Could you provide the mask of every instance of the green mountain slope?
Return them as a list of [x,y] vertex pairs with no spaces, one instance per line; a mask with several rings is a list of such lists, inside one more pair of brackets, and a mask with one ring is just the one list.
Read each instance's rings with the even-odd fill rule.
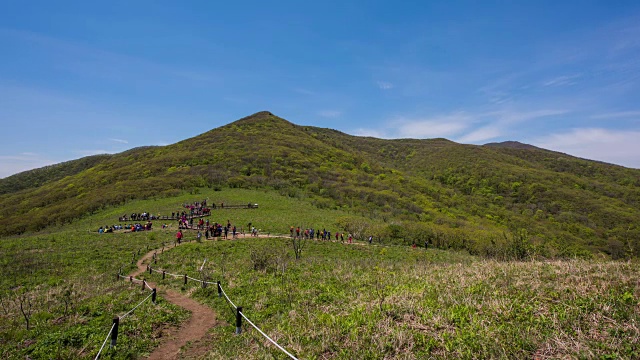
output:
[[74,175],[82,171],[92,167],[109,158],[111,155],[94,155],[49,166],[23,172],[1,179],[0,180],[0,194],[6,194],[16,192],[24,189],[35,188],[43,185],[47,183],[56,181],[68,176]]
[[614,256],[637,256],[640,251],[640,171],[574,157],[533,147],[493,144],[489,146],[462,145],[443,139],[420,140],[412,139],[390,140],[351,136],[334,130],[296,125],[266,112],[260,112],[195,137],[168,146],[136,149],[107,157],[80,171],[32,188],[25,188],[0,195],[0,234],[5,235],[37,230],[51,224],[61,224],[130,199],[169,196],[197,187],[231,187],[272,189],[288,196],[310,198],[318,208],[341,208],[370,219],[367,231],[386,238],[406,238],[418,241],[429,240],[438,246],[464,248],[477,253],[490,253],[506,241],[513,246],[525,246],[525,251],[534,250],[546,256],[570,256],[603,251]]

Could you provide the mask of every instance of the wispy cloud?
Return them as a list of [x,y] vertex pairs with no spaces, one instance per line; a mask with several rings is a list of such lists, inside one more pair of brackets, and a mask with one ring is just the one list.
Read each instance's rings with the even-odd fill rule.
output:
[[313,96],[311,95],[316,95],[316,93],[310,90],[302,88],[294,88],[293,91],[300,94],[304,95]]
[[391,82],[381,81],[377,81],[377,85],[380,89],[384,90],[388,90],[394,88],[394,84],[390,83]]
[[560,76],[547,80],[542,83],[542,85],[546,87],[563,86],[568,86],[576,84],[578,81],[578,79],[582,77],[582,74],[576,74],[572,75],[566,75]]
[[128,144],[129,142],[126,140],[114,138],[110,138],[107,140],[111,140],[110,141],[124,144]]
[[472,131],[456,139],[457,142],[464,143],[477,143],[496,138],[504,135],[504,129],[497,126],[491,126],[482,127]]
[[421,119],[411,119],[399,118],[395,120],[397,131],[397,136],[405,138],[424,138],[445,137],[457,134],[466,129],[473,120],[472,117],[464,113],[454,113],[454,114],[436,117]]
[[389,138],[388,134],[387,134],[383,131],[371,129],[361,128],[359,128],[354,131],[354,135],[359,136],[367,137],[382,138]]
[[69,72],[116,81],[130,81],[134,77],[140,80],[156,79],[160,77],[166,80],[171,78],[192,83],[206,83],[219,82],[222,77],[221,72],[185,67],[179,67],[132,55],[105,50],[83,43],[46,35],[41,33],[14,29],[0,28],[0,34],[5,34],[28,43],[32,43],[49,52],[56,55],[51,57],[51,62],[58,62],[58,69],[64,69]]
[[79,150],[73,151],[77,154],[83,157],[88,156],[96,155],[109,154],[113,153],[113,151],[110,151],[101,149],[89,150],[91,149],[87,150]]
[[40,155],[36,153],[24,152],[17,155],[0,155],[0,178],[2,178],[24,171],[51,165],[59,162]]
[[589,117],[592,119],[605,119],[626,118],[631,118],[635,117],[640,118],[640,111],[624,111],[620,112],[616,112],[604,113],[591,116]]
[[342,111],[334,110],[323,110],[318,113],[320,116],[328,118],[336,118],[341,116],[342,115]]
[[576,128],[565,132],[557,133],[546,136],[533,140],[531,144],[544,148],[570,154],[575,156],[623,165],[629,167],[640,168],[640,140],[640,131],[635,130],[623,131],[619,131],[600,128]]
[[565,114],[569,112],[568,110],[560,109],[550,109],[528,110],[502,110],[490,112],[482,116],[494,117],[503,123],[508,124],[514,124],[531,120],[540,118],[553,116]]

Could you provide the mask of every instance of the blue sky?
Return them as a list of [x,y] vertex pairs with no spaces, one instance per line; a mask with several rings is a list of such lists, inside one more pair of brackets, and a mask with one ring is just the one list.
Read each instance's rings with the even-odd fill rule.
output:
[[0,2],[0,121],[4,135],[0,147],[0,177],[37,167],[99,153],[114,153],[138,146],[171,144],[265,109],[298,124],[333,128],[350,134],[392,138],[443,138],[470,144],[515,140],[587,158],[640,168],[640,1],[426,1],[404,2],[378,1],[265,2],[89,1],[8,1]]

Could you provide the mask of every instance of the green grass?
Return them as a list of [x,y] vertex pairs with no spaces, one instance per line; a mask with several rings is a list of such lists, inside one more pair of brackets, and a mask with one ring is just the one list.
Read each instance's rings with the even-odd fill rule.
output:
[[[175,197],[132,201],[123,206],[111,208],[63,228],[50,228],[33,235],[3,238],[0,244],[0,354],[7,358],[94,358],[110,327],[112,318],[129,310],[147,296],[138,286],[115,280],[117,271],[132,271],[131,258],[152,248],[168,246],[154,267],[199,278],[199,268],[206,257],[204,273],[211,281],[220,280],[228,295],[258,326],[297,356],[304,359],[455,358],[638,358],[640,288],[637,281],[640,273],[636,262],[570,260],[561,261],[497,262],[471,256],[464,252],[394,246],[307,241],[300,260],[295,261],[290,239],[258,239],[247,237],[232,241],[191,242],[172,249],[175,228],[163,231],[157,221],[153,232],[96,234],[97,227],[114,223],[121,214],[145,211],[164,214],[179,210],[180,203],[204,199],[228,203],[260,203],[258,210],[215,210],[210,220],[242,225],[251,222],[265,232],[287,233],[290,225],[325,227],[335,233],[337,220],[352,215],[343,211],[318,209],[306,201],[262,191],[234,189],[221,191],[203,190],[197,194],[186,193]],[[185,287],[180,280],[163,279],[156,273],[150,275],[159,287],[179,290],[214,308],[222,325],[212,329],[207,358],[280,359],[284,356],[245,323],[243,335],[234,335],[234,313],[213,287],[204,288],[190,281]],[[157,305],[146,303],[122,324],[118,348],[106,352],[106,358],[121,359],[142,357],[156,347],[166,329],[183,321],[188,314],[160,298]],[[16,301],[23,291],[35,301],[28,332]],[[187,239],[193,240],[196,234],[189,231]]]
[[[211,279],[221,279],[225,290],[235,304],[243,307],[247,316],[282,345],[304,359],[336,358],[347,359],[404,358],[465,358],[598,357],[633,358],[638,356],[638,307],[637,266],[632,263],[573,261],[535,262],[500,262],[480,260],[461,253],[400,247],[362,246],[312,240],[305,249],[302,259],[294,261],[288,240],[276,239],[247,240],[190,244],[165,253],[156,266],[174,272],[198,276],[197,269],[207,257],[206,271]],[[215,287],[203,289],[196,284],[182,285],[182,281],[166,279],[163,285],[186,291],[216,309],[228,325],[214,329],[209,359],[228,357],[248,359],[281,358],[277,350],[246,324],[243,336],[233,336],[234,324],[233,313],[225,301],[217,297]],[[257,253],[269,258],[265,270],[254,270]]]

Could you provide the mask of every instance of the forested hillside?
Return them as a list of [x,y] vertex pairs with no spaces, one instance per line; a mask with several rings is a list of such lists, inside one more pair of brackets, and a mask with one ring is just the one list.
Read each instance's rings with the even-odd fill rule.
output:
[[310,198],[318,208],[339,208],[353,213],[353,219],[345,219],[342,225],[360,236],[371,234],[392,241],[429,241],[439,247],[464,248],[474,253],[492,256],[528,256],[532,254],[549,257],[580,256],[603,253],[617,258],[640,255],[640,170],[586,160],[521,144],[462,145],[443,139],[420,140],[412,139],[386,140],[348,135],[334,130],[296,125],[266,112],[261,112],[195,137],[167,146],[135,149],[119,154],[85,159],[54,174],[36,178],[46,170],[37,170],[0,180],[0,235],[9,235],[38,230],[52,224],[63,224],[110,206],[138,198],[163,197],[200,187],[269,189],[294,198]]

